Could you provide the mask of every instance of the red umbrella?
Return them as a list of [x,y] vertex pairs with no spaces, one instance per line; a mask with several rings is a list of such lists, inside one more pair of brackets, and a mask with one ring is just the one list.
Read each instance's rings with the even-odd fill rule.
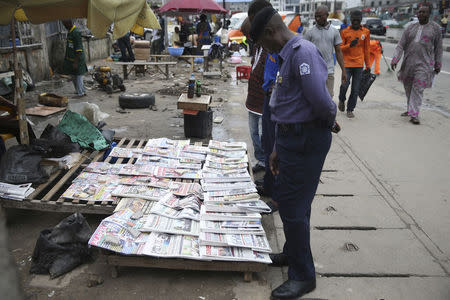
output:
[[206,13],[217,14],[223,13],[227,13],[227,10],[220,6],[213,0],[171,0],[160,8],[159,12],[166,15],[196,14]]

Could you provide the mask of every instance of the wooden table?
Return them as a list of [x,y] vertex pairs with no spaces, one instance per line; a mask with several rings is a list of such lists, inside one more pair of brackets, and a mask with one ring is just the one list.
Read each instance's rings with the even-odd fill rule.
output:
[[204,70],[207,71],[209,67],[208,62],[208,56],[202,55],[182,55],[177,57],[165,54],[151,54],[149,58],[154,59],[160,61],[160,59],[168,59],[170,60],[179,58],[191,64],[191,72],[194,73],[194,62],[195,58],[203,58],[203,60]]
[[[157,70],[164,74],[166,77],[166,79],[169,79],[169,65],[176,65],[176,62],[158,62],[140,61],[136,60],[133,62],[116,62],[115,64],[124,66],[123,67],[123,75],[124,79],[128,79],[128,74],[134,69],[135,69],[137,73],[138,68],[139,68],[141,72],[139,73],[144,73],[145,75],[145,66],[155,66]],[[165,71],[164,71],[159,67],[161,66],[165,66]],[[129,72],[127,70],[127,66],[131,66],[131,68]]]
[[[98,202],[75,199],[68,199],[59,197],[64,193],[75,177],[91,162],[99,161],[104,156],[104,151],[90,151],[84,150],[80,159],[70,170],[60,170],[50,176],[46,182],[36,187],[34,192],[25,199],[21,201],[6,199],[0,197],[0,206],[7,208],[12,208],[42,211],[71,213],[76,212],[95,214],[101,214],[108,215],[112,214],[117,204],[115,201],[108,201]],[[118,147],[132,148],[130,147],[144,148],[146,140],[142,140],[123,138],[117,144]],[[114,163],[119,164],[124,163],[124,159],[120,158]],[[126,163],[132,163],[137,159],[133,157]],[[110,162],[111,156],[104,161]]]

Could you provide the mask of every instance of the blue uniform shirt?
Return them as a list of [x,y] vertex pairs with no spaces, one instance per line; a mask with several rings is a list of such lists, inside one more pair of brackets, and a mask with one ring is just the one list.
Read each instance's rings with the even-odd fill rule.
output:
[[268,54],[266,58],[264,73],[264,83],[262,87],[267,93],[271,88],[272,88],[275,81],[278,70],[278,54],[274,53],[275,54]]
[[326,86],[326,82],[328,75],[327,66],[321,55],[317,48],[310,42],[305,40],[299,36],[294,36],[287,42],[279,53],[280,65],[279,75],[276,84],[272,97],[274,97],[270,104],[272,113],[271,118],[274,122],[284,124],[308,122],[315,120],[325,121],[330,127],[334,125],[336,113],[336,105],[332,100]]

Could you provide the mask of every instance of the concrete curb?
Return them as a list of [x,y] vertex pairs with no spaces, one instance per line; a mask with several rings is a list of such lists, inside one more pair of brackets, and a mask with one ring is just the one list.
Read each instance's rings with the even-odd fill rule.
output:
[[[380,40],[378,41],[384,42],[396,44],[398,43],[398,40],[393,38],[389,38],[384,36],[377,36],[373,35],[372,34],[371,39],[376,40]],[[450,52],[450,45],[445,45],[444,43],[443,47],[443,51]]]

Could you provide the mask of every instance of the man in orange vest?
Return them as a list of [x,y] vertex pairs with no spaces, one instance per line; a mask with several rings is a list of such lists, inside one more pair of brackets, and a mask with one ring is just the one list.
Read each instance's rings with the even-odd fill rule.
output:
[[373,65],[374,60],[375,62],[375,67],[374,74],[378,76],[379,74],[380,76],[380,64],[381,56],[383,52],[383,48],[380,41],[374,40],[370,40],[370,67],[374,66]]

